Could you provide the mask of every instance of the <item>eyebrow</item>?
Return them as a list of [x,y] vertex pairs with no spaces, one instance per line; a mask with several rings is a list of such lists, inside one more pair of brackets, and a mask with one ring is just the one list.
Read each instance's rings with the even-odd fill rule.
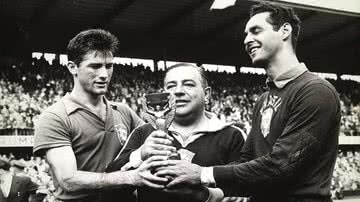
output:
[[[185,79],[180,82],[184,83],[187,82],[191,82],[196,83],[193,79]],[[170,80],[172,81],[167,81],[165,84],[165,85],[171,83],[178,83],[174,80]]]
[[[100,63],[95,62],[93,63],[89,63],[88,66],[94,66],[103,65],[104,63],[102,63],[98,62]],[[109,65],[113,65],[115,63],[112,62],[108,62],[110,63],[106,63],[105,62],[105,66]]]
[[186,79],[181,82],[192,82],[196,83],[195,80],[191,79]]

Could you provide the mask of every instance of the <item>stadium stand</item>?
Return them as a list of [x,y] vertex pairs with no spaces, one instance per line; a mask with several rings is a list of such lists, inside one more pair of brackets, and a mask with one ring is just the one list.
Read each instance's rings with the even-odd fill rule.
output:
[[[72,82],[66,67],[61,65],[56,61],[51,65],[42,58],[38,60],[34,59],[30,64],[23,63],[15,66],[3,66],[0,75],[0,135],[26,137],[32,137],[34,124],[37,120],[40,113],[48,106],[55,102],[71,89]],[[213,112],[220,118],[228,122],[233,122],[248,132],[251,126],[252,109],[257,98],[265,87],[265,76],[252,74],[232,74],[213,72],[208,72],[210,84],[213,88],[212,98],[206,109]],[[142,111],[142,100],[145,93],[161,91],[163,72],[152,72],[149,68],[142,66],[123,65],[115,64],[112,84],[108,94],[109,99],[127,104],[140,115]],[[349,81],[329,80],[336,86],[341,98],[342,109],[341,136],[360,136],[360,83]],[[332,184],[332,190],[333,198],[341,199],[345,190],[360,190],[360,162],[355,159],[360,159],[360,152],[355,150],[351,151],[339,150],[339,154],[335,168]],[[54,201],[53,193],[54,187],[48,164],[43,159],[29,155],[22,155],[7,153],[3,153],[1,157],[13,160],[25,159],[25,173],[35,182],[39,184],[43,193],[47,194],[44,200],[49,202]]]

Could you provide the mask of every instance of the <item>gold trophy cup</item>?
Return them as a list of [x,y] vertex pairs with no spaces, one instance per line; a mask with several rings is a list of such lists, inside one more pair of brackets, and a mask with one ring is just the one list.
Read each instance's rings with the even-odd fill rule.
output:
[[[152,94],[147,94],[144,96],[143,107],[144,110],[143,115],[144,119],[154,127],[155,129],[164,131],[166,134],[168,131],[168,129],[174,119],[175,115],[176,108],[175,107],[175,100],[173,96],[169,93],[150,93]],[[180,159],[180,154],[176,152],[171,155],[170,155],[169,159]]]

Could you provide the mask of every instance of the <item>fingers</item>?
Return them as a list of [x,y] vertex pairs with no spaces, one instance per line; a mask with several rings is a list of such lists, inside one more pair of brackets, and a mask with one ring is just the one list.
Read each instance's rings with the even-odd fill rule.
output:
[[163,166],[167,166],[168,164],[169,163],[165,160],[167,160],[167,156],[152,156],[142,163],[142,166],[146,167],[147,169],[151,168],[155,168]]
[[153,183],[149,181],[145,181],[144,184],[145,186],[157,189],[162,189],[166,186],[164,185]]
[[163,163],[167,165],[168,165],[167,157],[165,156],[153,156],[144,161],[144,163]]
[[150,134],[148,138],[155,138],[159,139],[168,140],[167,142],[171,142],[169,143],[172,144],[172,142],[174,139],[169,135],[163,131],[159,130],[155,130],[157,131],[154,131]]
[[153,175],[149,172],[145,177],[144,175],[144,179],[147,179],[144,182],[144,184],[152,184],[152,186],[157,185],[162,186],[164,189],[164,184],[168,182],[168,179],[164,177],[160,177]]
[[159,168],[162,168],[160,167],[158,168],[156,168],[155,171],[155,175],[158,176],[177,176],[177,173],[175,171],[167,169],[162,170],[158,171]]
[[173,180],[169,182],[166,186],[166,188],[170,189],[179,185],[183,183],[183,180],[180,178],[174,178]]
[[151,171],[155,168],[161,166],[166,166],[167,164],[166,159],[168,158],[165,156],[152,156],[143,162],[137,170],[139,174],[141,181],[142,186],[146,186],[158,189],[160,189],[164,188],[164,183],[165,185],[168,181],[167,177],[162,177],[151,174]]
[[160,151],[169,152],[170,155],[172,152],[176,152],[176,148],[172,146],[163,145],[159,144],[155,144],[157,145],[152,145],[152,148],[157,152],[162,152]]
[[120,170],[122,171],[126,171],[133,167],[133,165],[129,162],[127,163],[122,167],[121,168]]
[[159,176],[164,176],[169,175],[174,176],[178,176],[182,170],[181,165],[179,165],[183,162],[180,160],[168,160],[163,163],[167,165],[165,166],[157,167],[155,170],[156,173],[155,174]]
[[161,155],[168,156],[172,153],[176,151],[176,148],[172,145],[173,138],[171,137],[166,133],[162,131],[158,130],[154,131],[149,135],[145,141],[145,142],[141,148],[141,156],[142,160],[149,158],[150,156],[157,155]]

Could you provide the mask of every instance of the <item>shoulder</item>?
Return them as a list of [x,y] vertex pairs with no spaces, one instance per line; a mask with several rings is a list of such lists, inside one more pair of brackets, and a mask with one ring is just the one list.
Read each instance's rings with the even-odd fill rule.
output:
[[21,176],[15,175],[13,177],[15,182],[16,180],[17,182],[25,184],[30,183],[32,182],[30,177],[25,176]]
[[293,90],[295,100],[296,99],[305,100],[309,100],[314,101],[315,99],[324,101],[324,105],[326,102],[333,105],[333,102],[339,104],[339,96],[335,88],[331,83],[324,79],[310,72],[305,72],[294,85]]
[[221,130],[220,129],[217,133],[222,136],[231,136],[232,139],[243,139],[241,140],[245,141],[247,136],[245,132],[240,128],[237,126],[233,124],[229,124],[231,125],[228,125]]
[[289,91],[290,92],[289,97],[288,103],[289,109],[295,112],[299,113],[303,111],[307,111],[308,113],[312,113],[319,112],[319,114],[327,114],[332,113],[337,114],[336,117],[340,115],[340,101],[339,96],[336,90],[331,83],[310,72],[306,72],[293,85]]
[[15,183],[19,183],[20,187],[23,187],[20,189],[25,189],[27,191],[33,191],[37,190],[38,186],[38,184],[37,184],[31,180],[31,178],[27,176],[16,176],[15,174],[14,179]]
[[58,102],[50,106],[41,113],[38,120],[35,123],[35,129],[38,129],[45,126],[47,127],[50,126],[56,126],[58,127],[64,125],[65,121],[68,116],[63,102],[59,101]]
[[303,89],[310,88],[310,90],[318,90],[330,92],[337,95],[337,92],[334,86],[328,81],[311,72],[306,72],[295,80],[297,80],[294,85],[295,88],[299,88],[299,90]]
[[57,102],[51,105],[42,112],[40,116],[40,120],[47,119],[60,119],[64,118],[68,116],[67,114],[65,105],[62,99]]

